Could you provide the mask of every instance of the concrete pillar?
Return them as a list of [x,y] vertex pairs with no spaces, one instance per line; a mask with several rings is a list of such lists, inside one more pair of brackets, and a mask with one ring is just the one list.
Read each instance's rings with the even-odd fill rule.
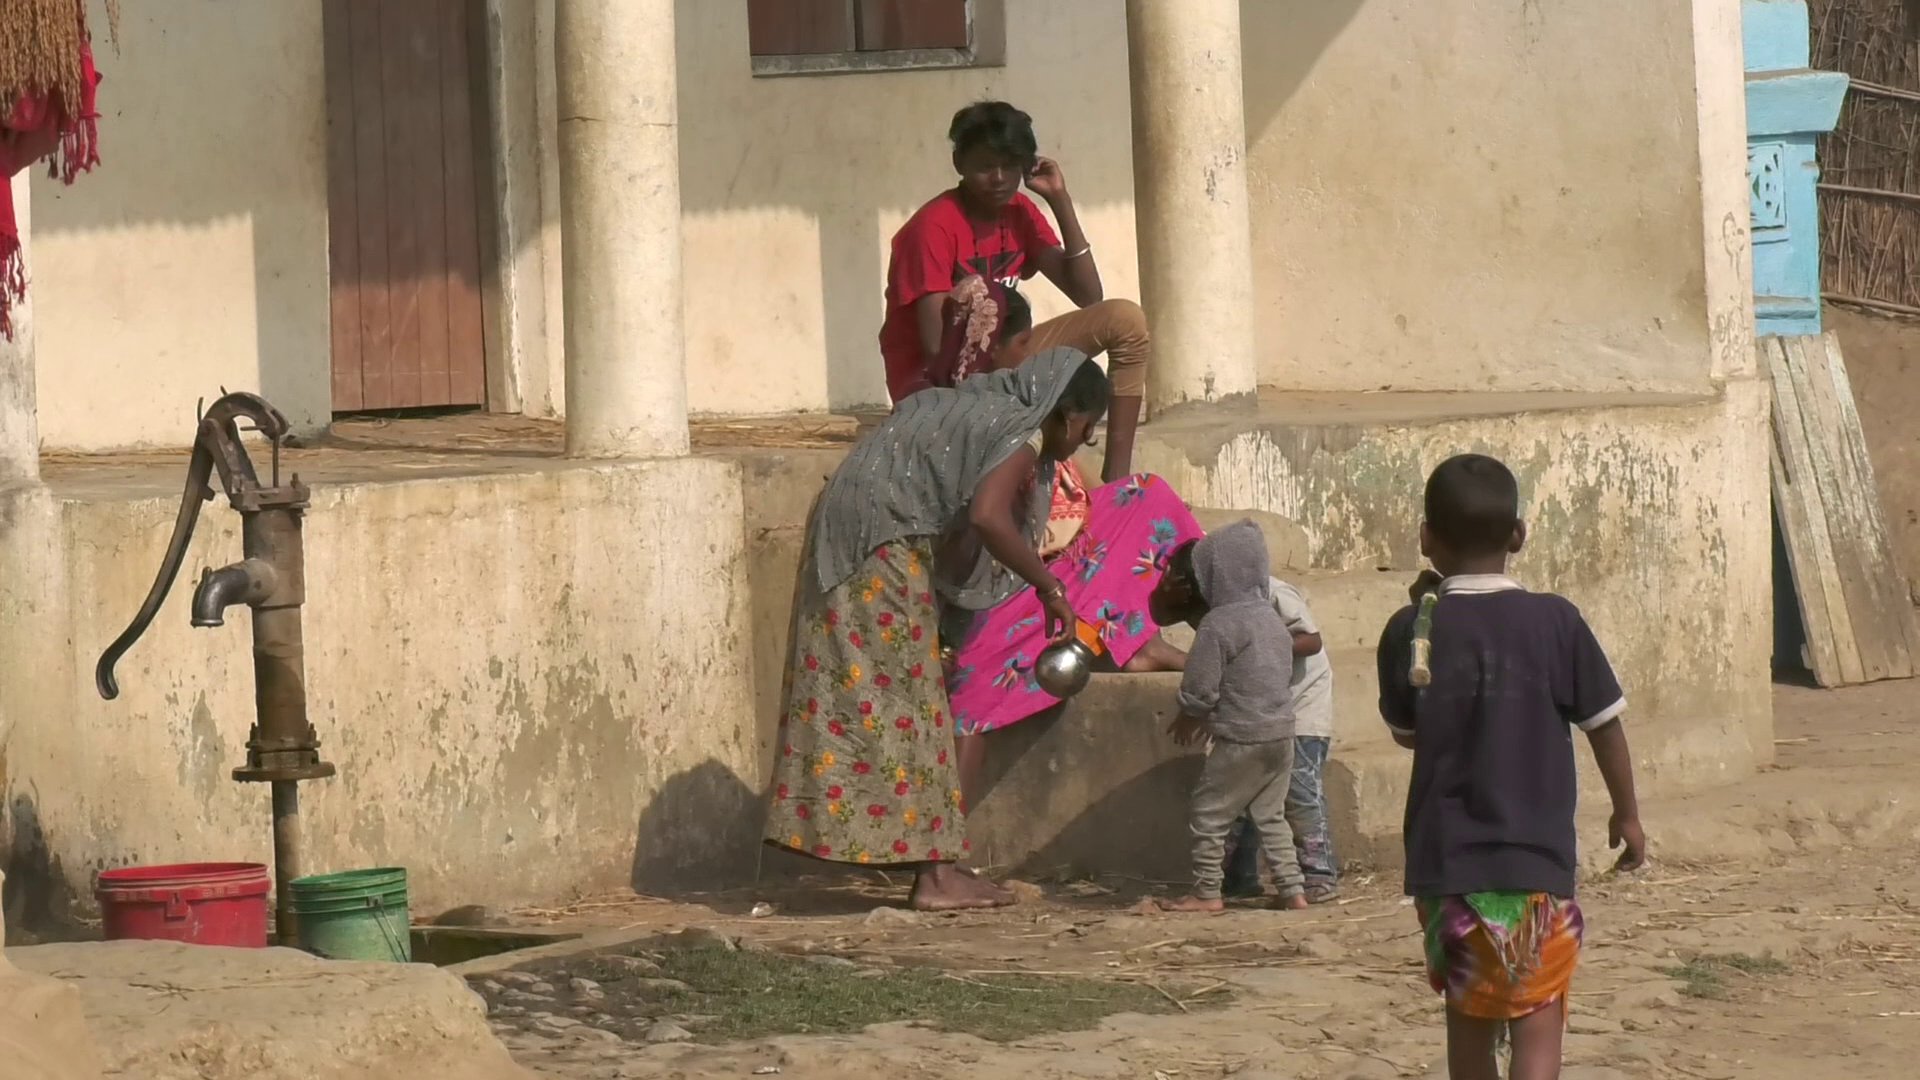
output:
[[1147,398],[1153,408],[1251,395],[1256,387],[1252,272],[1239,0],[1126,0],[1131,73],[1137,227],[1143,303],[1152,323],[1154,348]]
[[[13,340],[0,337],[0,485],[35,482],[39,479],[36,376],[31,296],[22,298],[12,311]],[[30,257],[30,168],[11,180],[23,249]]]
[[567,446],[574,457],[681,456],[689,451],[686,410],[674,0],[558,0],[555,17],[561,180]]

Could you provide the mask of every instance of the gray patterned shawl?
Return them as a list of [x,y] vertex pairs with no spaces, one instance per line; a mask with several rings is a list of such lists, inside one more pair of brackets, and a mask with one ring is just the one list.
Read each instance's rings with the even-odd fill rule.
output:
[[[1031,357],[1016,368],[973,376],[956,387],[925,389],[907,398],[886,421],[859,441],[828,482],[816,506],[810,526],[816,576],[822,591],[830,590],[856,573],[867,556],[881,545],[911,537],[940,537],[964,514],[981,479],[1028,441],[1054,408],[1072,375],[1088,357],[1077,349],[1055,348]],[[941,583],[942,598],[959,606],[978,610],[990,607],[1019,589],[1021,582],[982,549],[963,581]],[[1046,523],[1052,485],[1051,464],[1042,463],[1025,516],[1024,529],[1037,544]]]

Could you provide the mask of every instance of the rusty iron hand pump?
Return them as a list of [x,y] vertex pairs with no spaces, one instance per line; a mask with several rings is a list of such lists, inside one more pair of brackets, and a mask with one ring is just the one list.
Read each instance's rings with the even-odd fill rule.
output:
[[[280,451],[290,428],[284,416],[258,395],[231,392],[218,399],[201,417],[173,535],[151,589],[129,626],[103,653],[96,668],[96,688],[107,701],[119,696],[113,668],[152,622],[179,572],[203,503],[215,497],[209,481],[216,469],[231,506],[242,515],[243,560],[218,569],[204,571],[191,600],[191,622],[194,627],[221,627],[225,608],[243,603],[252,609],[256,718],[250,734],[246,764],[232,770],[235,781],[271,783],[276,891],[276,924],[281,944],[292,945],[296,939],[288,884],[299,875],[297,782],[333,776],[336,767],[321,760],[315,730],[307,718],[301,609],[304,599],[304,561],[301,523],[309,493],[296,474],[283,486],[280,477]],[[263,486],[240,440],[241,419],[270,440],[272,455],[270,484]]]

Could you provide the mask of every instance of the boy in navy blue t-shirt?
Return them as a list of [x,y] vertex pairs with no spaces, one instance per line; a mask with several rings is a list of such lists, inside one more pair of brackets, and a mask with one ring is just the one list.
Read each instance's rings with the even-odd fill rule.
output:
[[[1569,987],[1585,927],[1574,897],[1576,774],[1571,732],[1585,731],[1612,800],[1611,847],[1624,847],[1618,868],[1636,869],[1645,859],[1628,746],[1620,718],[1626,702],[1603,649],[1575,606],[1557,595],[1528,592],[1506,575],[1506,562],[1525,542],[1516,481],[1504,464],[1483,455],[1460,455],[1435,468],[1426,486],[1421,549],[1433,566],[1414,587],[1415,604],[1391,617],[1378,649],[1381,712],[1397,743],[1415,751],[1404,826],[1407,894],[1413,897],[1423,925],[1430,982],[1447,1000],[1449,1073],[1456,1080],[1497,1080],[1495,1049],[1503,1023],[1512,1035],[1512,1080],[1558,1077]],[[1428,684],[1416,689],[1412,673],[1420,599],[1430,591],[1439,597],[1430,614]]]

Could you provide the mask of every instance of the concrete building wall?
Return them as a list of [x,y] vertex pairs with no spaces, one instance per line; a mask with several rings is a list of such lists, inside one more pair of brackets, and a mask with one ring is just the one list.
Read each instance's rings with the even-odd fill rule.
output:
[[[1503,13],[1409,0],[1281,0],[1243,5],[1247,101],[1263,382],[1289,389],[1699,389],[1709,328],[1702,262],[1712,238],[1687,229],[1703,213],[1700,139],[1725,116],[1671,107],[1696,97],[1696,76],[1718,65],[1739,71],[1736,4],[1725,41],[1694,31],[1699,12],[1644,0],[1644,13],[1521,5]],[[304,429],[329,415],[323,59],[318,9],[191,0],[176,10],[128,13],[123,51],[107,58],[105,168],[70,190],[40,178],[36,255],[42,443],[81,450],[175,442],[193,402],[218,385],[257,387]],[[858,407],[885,398],[876,344],[889,237],[915,208],[951,180],[943,132],[952,110],[974,98],[1004,96],[1034,112],[1045,152],[1061,158],[1103,265],[1109,295],[1137,295],[1124,11],[1104,0],[1009,6],[1006,67],[777,78],[751,75],[744,6],[682,2],[680,29],[689,393],[695,413],[745,414]],[[496,129],[520,134],[509,261],[525,324],[510,321],[512,388],[530,414],[556,415],[563,400],[550,51],[552,0],[495,0],[493,64],[520,112]],[[1066,309],[1057,291],[1033,283],[1040,317]]]
[[[726,461],[683,461],[317,488],[307,527],[306,667],[310,714],[338,777],[302,785],[307,871],[396,864],[409,868],[421,911],[477,902],[506,906],[629,885],[664,887],[746,878],[755,860],[759,771],[752,720],[739,469]],[[220,630],[190,630],[186,612],[196,568],[238,558],[237,516],[220,500],[207,508],[181,580],[151,629],[120,665],[121,698],[103,702],[93,690],[93,663],[140,604],[170,533],[176,503],[165,498],[74,497],[25,488],[0,506],[0,778],[7,804],[0,844],[11,887],[53,899],[90,893],[93,871],[127,863],[266,859],[271,850],[266,787],[233,783],[254,714],[247,614],[236,608]],[[633,522],[674,521],[673,544]]]
[[[1005,67],[849,75],[755,78],[750,68],[745,4],[681,0],[679,18],[689,406],[697,413],[760,413],[854,407],[887,401],[876,338],[885,312],[883,292],[890,237],[912,212],[954,181],[945,135],[953,111],[976,99],[1004,97],[1033,114],[1043,154],[1059,159],[1100,262],[1108,296],[1137,296],[1125,7],[1110,0],[1056,0],[1008,3]],[[1037,278],[1030,287],[1038,320],[1070,308],[1063,296]]]
[[[303,431],[321,428],[330,416],[325,111],[320,6],[187,0],[164,11],[128,10],[121,53],[104,55],[104,168],[71,189],[36,179],[41,438],[48,449],[93,450],[177,443],[197,400],[223,386],[261,390]],[[944,134],[953,110],[977,98],[1007,97],[1034,113],[1044,152],[1062,161],[1112,296],[1137,296],[1124,10],[1106,0],[1009,5],[1006,66],[756,79],[750,69],[745,5],[683,1],[679,27],[689,393],[695,413],[754,414],[856,407],[886,400],[877,342],[889,238],[917,207],[953,181]],[[487,9],[499,134],[513,139],[509,164],[495,172],[508,204],[505,303],[497,327],[507,346],[492,396],[536,415],[560,415],[564,402],[551,0],[495,0]],[[1059,292],[1037,279],[1030,291],[1041,319],[1069,308]]]
[[1261,381],[1291,390],[1604,390],[1701,388],[1708,376],[1699,133],[1696,127],[1694,33],[1689,5],[1650,0],[1608,4],[1524,3],[1493,5],[1417,0],[1245,0],[1242,7]]
[[102,166],[67,188],[38,170],[33,181],[36,341],[41,442],[47,448],[87,450],[176,443],[192,428],[196,400],[217,396],[219,386],[260,391],[303,430],[325,425],[330,409],[325,122],[321,16],[319,3],[226,3],[219,0],[175,0],[161,5],[128,5],[123,13],[119,50],[101,49]]
[[[1316,573],[1403,571],[1395,608],[1422,562],[1418,550],[1419,497],[1426,474],[1449,455],[1466,451],[1490,453],[1510,464],[1521,482],[1522,512],[1531,529],[1527,550],[1512,564],[1516,575],[1534,587],[1563,592],[1583,606],[1621,672],[1636,717],[1686,745],[1695,765],[1710,763],[1705,775],[1731,778],[1772,757],[1768,657],[1770,618],[1769,486],[1765,469],[1767,399],[1760,384],[1747,379],[1716,399],[1593,403],[1576,396],[1465,401],[1400,397],[1386,412],[1337,420],[1339,403],[1311,398],[1290,404],[1287,416],[1228,431],[1172,424],[1141,443],[1138,466],[1160,473],[1196,505],[1264,510],[1302,526]],[[1372,672],[1350,662],[1343,676],[1342,740],[1385,742],[1372,706]],[[1357,633],[1333,648],[1359,647],[1368,657],[1390,607],[1360,619]],[[1321,621],[1343,623],[1374,600],[1364,594],[1331,607]]]

